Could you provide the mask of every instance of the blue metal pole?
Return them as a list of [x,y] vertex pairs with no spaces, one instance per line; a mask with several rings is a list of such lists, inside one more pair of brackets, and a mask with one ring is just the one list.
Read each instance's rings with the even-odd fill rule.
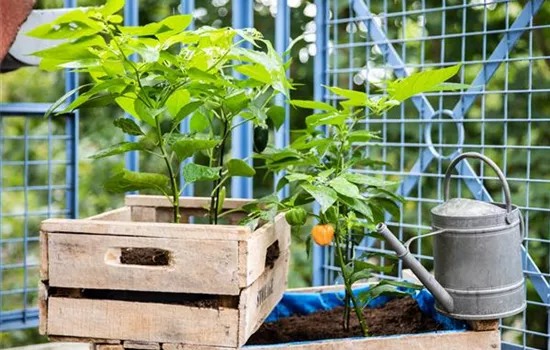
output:
[[[276,32],[275,35],[275,47],[277,52],[281,55],[283,55],[289,44],[289,39],[291,34],[290,11],[289,7],[287,5],[286,1],[279,1],[277,5],[277,13],[275,27]],[[289,105],[284,102],[285,98],[282,94],[278,94],[275,98],[276,105],[283,106],[284,104],[285,112],[285,119],[284,123],[279,130],[275,132],[275,148],[285,148],[289,143],[289,137],[290,127],[289,114],[290,110]],[[288,195],[289,188],[286,186],[280,191],[279,196],[284,197]],[[283,172],[275,175],[274,188],[278,182],[284,174]]]
[[[328,34],[327,32],[328,6],[328,0],[315,0],[315,2],[317,9],[315,21],[316,23],[316,42],[317,52],[314,61],[314,99],[321,102],[324,98],[326,81],[327,55]],[[326,250],[322,247],[314,244],[312,261],[313,285],[316,286],[322,285],[326,282],[323,276],[323,263]]]
[[[232,153],[234,158],[243,159],[247,159],[248,164],[252,166],[252,159],[249,158],[252,154],[253,142],[252,138],[253,132],[251,123],[244,123],[232,131]],[[253,26],[253,14],[254,16],[253,0],[232,0],[232,24],[234,28],[248,28]],[[239,198],[253,198],[252,178],[240,177],[233,177],[231,183],[231,196]],[[233,123],[236,124],[242,121],[242,117],[235,117]],[[234,76],[240,79],[243,78],[241,74],[234,72]],[[251,45],[247,42],[242,45],[250,49]]]
[[[66,157],[68,163],[66,169],[67,195],[66,193],[66,207],[68,211],[67,217],[72,218],[78,218],[79,214],[78,201],[78,154],[79,132],[79,111],[75,111],[66,118],[66,134],[70,136],[66,142]],[[65,70],[65,92],[75,89],[79,85],[78,80],[78,74]],[[64,0],[64,6],[70,8],[77,7],[77,0]],[[75,93],[66,103],[70,103],[78,96]]]
[[[182,14],[192,14],[195,8],[195,0],[181,0]],[[180,131],[185,134],[190,132],[190,118],[186,118],[180,125]],[[193,196],[194,192],[194,184],[190,184],[184,187],[182,194],[184,196]],[[194,20],[187,29],[191,30],[195,29],[195,25]],[[183,176],[181,171],[180,173],[180,184],[184,185],[184,181]],[[192,159],[186,159],[182,165],[192,162]]]
[[[127,26],[135,26],[139,25],[139,0],[126,0],[124,11],[124,24]],[[127,169],[131,171],[139,171],[139,155],[137,151],[133,151],[125,153],[125,164]],[[134,142],[137,140],[136,136],[126,135],[125,140],[129,142]],[[125,113],[125,117],[134,119],[131,115]],[[132,55],[131,59],[134,60],[136,59],[135,55]]]

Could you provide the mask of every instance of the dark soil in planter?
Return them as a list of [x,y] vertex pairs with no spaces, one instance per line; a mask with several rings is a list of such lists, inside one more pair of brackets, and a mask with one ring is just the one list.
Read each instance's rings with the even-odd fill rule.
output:
[[169,264],[170,255],[168,251],[162,249],[152,248],[122,248],[121,253],[120,260],[121,264],[132,265],[157,266],[164,266]]
[[[352,310],[351,326],[349,331],[344,331],[342,327],[343,307],[318,312],[308,315],[287,317],[271,323],[264,323],[254,335],[248,341],[247,345],[254,345],[275,344],[300,341],[308,341],[354,337],[362,336],[361,330],[356,317]],[[368,327],[370,336],[377,336],[422,333],[444,329],[431,318],[424,315],[419,308],[415,300],[409,297],[404,297],[391,300],[383,306],[378,308],[367,308],[364,312]]]

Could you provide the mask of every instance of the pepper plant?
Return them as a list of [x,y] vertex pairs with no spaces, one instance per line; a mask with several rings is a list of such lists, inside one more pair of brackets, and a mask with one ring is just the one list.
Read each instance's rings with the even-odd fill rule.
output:
[[[296,229],[306,224],[308,218],[314,218],[318,223],[307,238],[321,245],[333,244],[342,280],[345,287],[343,329],[349,330],[352,310],[356,313],[363,335],[368,336],[368,330],[362,311],[378,295],[402,295],[419,286],[409,283],[383,280],[362,293],[354,294],[351,289],[356,282],[370,279],[375,273],[390,273],[394,267],[377,264],[370,258],[378,256],[390,260],[394,255],[372,254],[355,255],[355,247],[366,237],[377,237],[375,228],[376,224],[383,221],[386,211],[395,217],[399,217],[402,198],[394,193],[397,182],[382,180],[353,169],[375,167],[385,163],[368,157],[367,146],[379,139],[378,133],[364,129],[363,123],[367,117],[376,117],[415,95],[424,92],[465,88],[463,84],[444,83],[456,74],[461,66],[453,66],[447,68],[415,73],[406,78],[387,82],[384,95],[371,97],[362,92],[334,87],[326,87],[340,101],[338,107],[319,101],[289,100],[293,106],[318,111],[306,118],[306,129],[299,131],[300,135],[290,146],[284,149],[269,148],[257,157],[265,160],[267,168],[273,172],[286,171],[285,175],[277,185],[278,190],[287,184],[291,185],[290,196],[279,201],[273,196],[264,199],[268,207],[285,212],[286,220]],[[258,216],[258,211],[253,209],[248,218]],[[313,210],[311,203],[317,204],[318,210]]]
[[[95,154],[92,158],[97,159],[133,151],[148,153],[163,160],[165,170],[158,173],[131,172],[127,170],[114,174],[104,186],[108,191],[115,192],[154,190],[167,196],[173,204],[174,211],[173,222],[180,222],[179,197],[184,187],[199,181],[212,182],[210,206],[208,210],[210,223],[216,224],[225,198],[225,185],[232,176],[253,176],[256,171],[241,159],[227,159],[226,147],[233,129],[248,121],[255,125],[259,148],[266,146],[268,118],[276,128],[284,122],[284,108],[270,104],[275,93],[287,95],[292,87],[285,74],[288,66],[258,31],[251,29],[214,28],[205,26],[195,30],[186,30],[193,18],[189,15],[175,15],[144,26],[122,26],[123,18],[118,14],[124,6],[124,0],[108,0],[104,6],[75,10],[31,31],[27,35],[43,39],[65,39],[60,45],[33,54],[42,58],[40,67],[47,70],[71,69],[89,74],[93,82],[81,86],[61,97],[52,107],[48,113],[64,114],[79,108],[116,104],[134,118],[120,118],[113,121],[114,125],[125,133],[137,137],[136,141],[118,143]],[[210,162],[207,166],[185,161],[200,152],[206,154]],[[190,120],[190,133],[181,133],[179,126],[186,118]],[[244,75],[245,79],[233,78],[232,69]],[[180,169],[185,181],[184,185],[178,182]],[[243,47],[243,43],[249,43],[253,49]]]

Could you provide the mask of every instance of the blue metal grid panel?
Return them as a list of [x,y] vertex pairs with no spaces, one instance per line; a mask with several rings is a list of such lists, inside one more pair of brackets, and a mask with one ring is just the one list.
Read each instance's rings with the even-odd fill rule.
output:
[[[317,5],[317,30],[316,85],[323,83],[377,94],[379,83],[393,77],[402,77],[419,70],[463,63],[457,81],[472,84],[468,91],[432,93],[417,97],[379,118],[368,118],[362,127],[380,131],[382,140],[368,147],[369,154],[392,164],[378,169],[355,169],[359,172],[369,173],[403,181],[398,191],[408,201],[401,209],[401,218],[386,218],[402,240],[425,233],[430,229],[429,209],[442,202],[441,190],[443,174],[449,161],[462,151],[478,151],[494,159],[505,172],[513,192],[513,202],[520,206],[524,214],[528,233],[524,245],[524,268],[527,281],[526,295],[529,307],[520,315],[502,320],[503,348],[547,348],[549,344],[549,283],[550,183],[547,164],[550,112],[547,100],[550,77],[549,51],[546,44],[550,28],[548,21],[550,7],[544,0],[518,1],[496,0],[467,1],[463,0],[421,1],[318,0]],[[459,164],[452,195],[488,200],[501,192],[495,176],[482,165],[464,161]],[[324,250],[317,248],[314,257],[314,283],[337,283],[338,273],[330,247]],[[417,243],[412,252],[428,267],[433,266],[430,239]],[[368,239],[357,251],[390,252],[383,242]],[[336,97],[317,87],[315,98],[337,103]],[[386,278],[401,278],[400,265],[396,274],[382,276]]]
[[0,331],[33,327],[38,324],[38,312],[36,308],[39,273],[39,225],[41,221],[50,217],[74,217],[76,197],[74,174],[76,167],[75,159],[76,129],[75,114],[47,119],[42,118],[48,106],[43,104],[9,104],[0,106]]

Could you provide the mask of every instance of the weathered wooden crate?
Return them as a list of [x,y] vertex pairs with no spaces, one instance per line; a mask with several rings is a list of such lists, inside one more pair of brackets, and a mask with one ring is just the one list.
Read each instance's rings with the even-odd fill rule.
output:
[[[290,229],[282,214],[251,233],[247,227],[232,225],[177,224],[169,223],[172,213],[169,201],[165,197],[151,196],[127,196],[125,207],[83,220],[53,219],[44,221],[41,226],[41,247],[40,330],[55,340],[64,340],[111,343],[118,340],[140,342],[176,343],[225,347],[236,347],[245,343],[248,338],[260,325],[280,299],[286,287],[290,238]],[[181,213],[184,218],[197,217],[205,213],[206,198],[181,198]],[[238,207],[247,201],[227,199],[225,203],[226,210]],[[128,260],[129,252],[146,257],[142,265]],[[239,218],[234,214],[229,217],[233,222]],[[157,265],[148,265],[152,261]]]
[[[494,350],[500,348],[500,333],[497,320],[493,321],[477,321],[471,327],[479,331],[444,331],[433,333],[382,337],[338,339],[273,345],[250,346],[250,350],[276,350],[280,349],[299,350],[375,350],[379,349],[396,350],[406,349],[411,350],[443,349],[448,350]],[[225,347],[200,346],[177,343],[137,343],[120,341],[122,342],[108,344],[104,343],[97,343],[91,346],[91,350],[115,350],[138,349],[171,350],[229,350]],[[341,289],[343,286],[325,286],[322,287],[305,288],[290,290],[294,293],[298,292],[309,293],[319,293]],[[242,349],[249,349],[245,345]]]

